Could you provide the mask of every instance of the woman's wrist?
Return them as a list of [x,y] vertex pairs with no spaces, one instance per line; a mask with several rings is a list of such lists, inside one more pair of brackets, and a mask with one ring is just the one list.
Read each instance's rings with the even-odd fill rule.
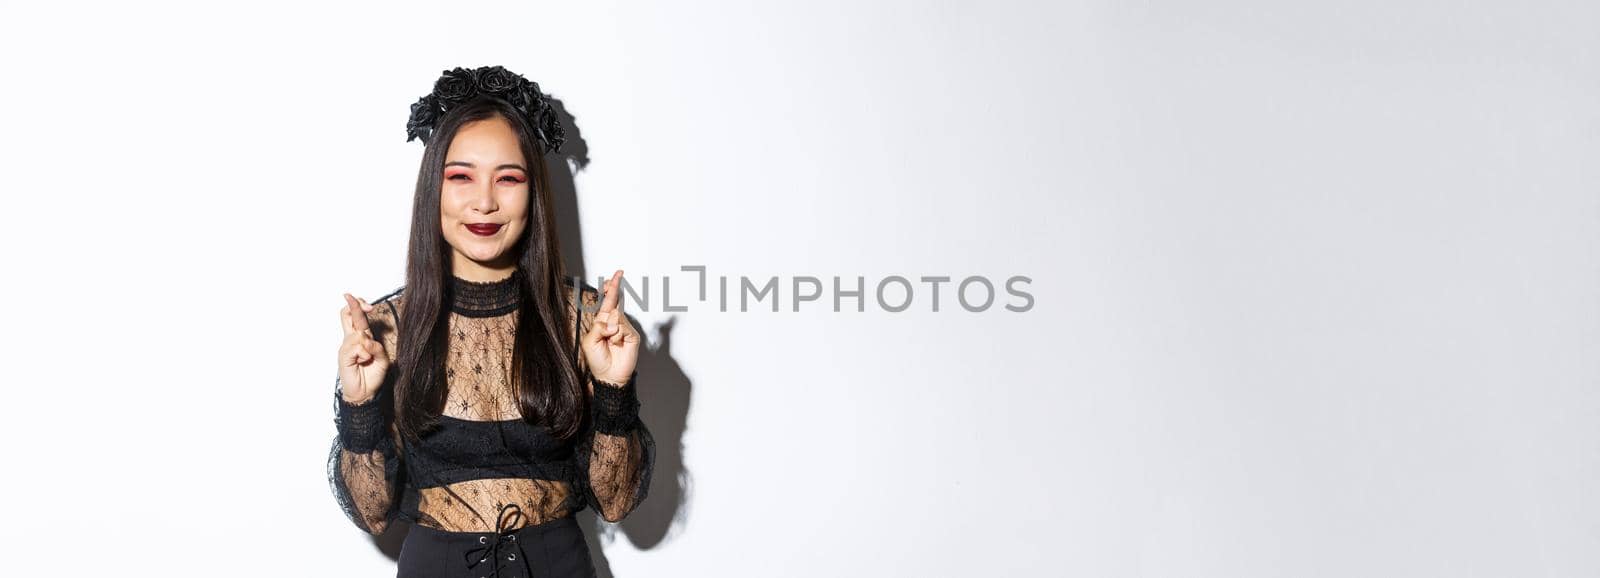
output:
[[346,404],[352,406],[363,406],[371,402],[376,397],[370,395],[364,398],[353,398],[344,394],[341,389],[341,400]]
[[597,385],[610,387],[620,389],[632,384],[633,380],[637,373],[636,370],[626,378],[619,380],[619,379],[590,375],[590,380]]

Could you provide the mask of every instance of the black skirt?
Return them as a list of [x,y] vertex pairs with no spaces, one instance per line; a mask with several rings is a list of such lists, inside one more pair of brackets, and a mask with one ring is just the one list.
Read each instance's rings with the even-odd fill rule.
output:
[[443,531],[414,524],[403,542],[398,563],[398,578],[590,578],[595,576],[595,569],[579,523],[571,515],[504,533],[462,532]]

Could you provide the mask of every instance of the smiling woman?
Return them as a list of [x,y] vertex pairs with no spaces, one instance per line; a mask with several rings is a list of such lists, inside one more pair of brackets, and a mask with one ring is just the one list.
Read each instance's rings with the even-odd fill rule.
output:
[[537,86],[498,67],[448,71],[416,106],[408,130],[426,142],[415,195],[405,285],[370,303],[346,294],[335,403],[338,432],[328,462],[329,481],[342,507],[358,528],[380,534],[396,519],[413,524],[401,548],[398,576],[589,576],[595,571],[574,513],[591,506],[607,521],[618,522],[645,500],[655,454],[653,438],[640,420],[633,380],[640,338],[619,308],[620,269],[599,291],[566,287],[543,154],[560,146],[561,131]]
[[511,250],[526,228],[529,199],[528,172],[517,134],[504,116],[498,115],[464,124],[456,134],[449,147],[444,165],[440,214],[445,239],[454,249],[453,268],[456,275],[472,281],[487,281],[504,278],[515,265],[516,254]]

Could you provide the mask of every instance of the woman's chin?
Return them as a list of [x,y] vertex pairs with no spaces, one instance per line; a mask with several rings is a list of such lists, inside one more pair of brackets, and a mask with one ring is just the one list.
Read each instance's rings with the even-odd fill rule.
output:
[[501,263],[503,255],[499,253],[484,253],[486,254],[474,255],[468,255],[472,260],[486,267],[490,267],[491,268]]
[[497,246],[489,247],[478,246],[474,243],[472,246],[460,247],[456,248],[459,255],[486,267],[491,267],[499,263],[505,256],[505,251],[501,248]]

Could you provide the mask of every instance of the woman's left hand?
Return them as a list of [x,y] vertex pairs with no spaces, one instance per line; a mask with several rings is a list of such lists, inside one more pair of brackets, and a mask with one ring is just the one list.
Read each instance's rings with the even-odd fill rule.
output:
[[621,311],[620,287],[623,271],[618,269],[602,288],[603,296],[602,302],[582,338],[582,347],[588,367],[595,379],[616,384],[626,384],[636,367],[640,342],[640,336]]

